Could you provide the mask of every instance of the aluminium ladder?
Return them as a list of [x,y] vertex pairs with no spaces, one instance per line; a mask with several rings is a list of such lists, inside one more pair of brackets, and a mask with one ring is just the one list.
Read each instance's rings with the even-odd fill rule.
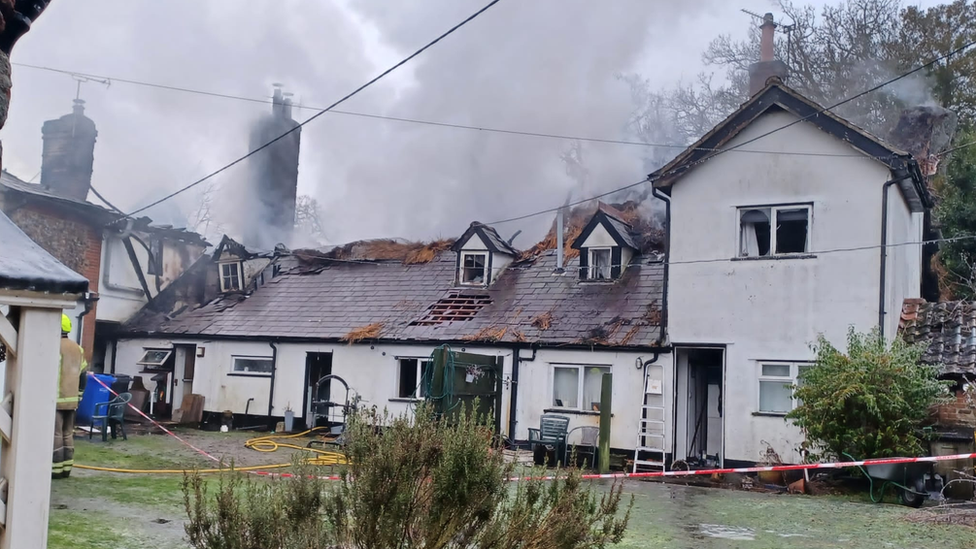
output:
[[648,364],[645,370],[641,417],[639,421],[637,443],[634,455],[633,466],[633,473],[643,472],[650,470],[665,470],[665,414],[664,381],[663,377],[664,369],[663,364]]

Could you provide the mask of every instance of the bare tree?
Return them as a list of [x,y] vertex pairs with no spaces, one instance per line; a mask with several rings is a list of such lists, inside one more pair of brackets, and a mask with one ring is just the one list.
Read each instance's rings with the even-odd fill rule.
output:
[[296,202],[295,229],[296,236],[300,239],[304,237],[310,239],[315,243],[322,244],[327,240],[322,223],[322,211],[316,199],[308,195],[299,195]]
[[218,190],[216,183],[211,181],[205,186],[201,192],[197,202],[196,209],[187,216],[187,228],[206,237],[219,235],[224,232],[223,224],[219,222],[214,211],[214,199]]

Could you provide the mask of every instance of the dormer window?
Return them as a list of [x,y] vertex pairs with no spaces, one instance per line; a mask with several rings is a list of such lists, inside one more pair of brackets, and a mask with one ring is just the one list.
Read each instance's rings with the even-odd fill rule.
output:
[[483,285],[486,279],[487,257],[487,252],[463,252],[461,260],[461,268],[459,280],[461,284],[470,285]]
[[597,211],[572,244],[572,248],[579,250],[579,277],[581,281],[610,282],[621,277],[635,255],[640,252],[632,234],[632,227],[623,220],[620,212],[601,204]]
[[588,278],[591,280],[610,280],[612,277],[612,248],[589,248],[589,274]]
[[219,264],[220,274],[220,283],[222,292],[227,292],[240,291],[242,287],[241,283],[240,266],[240,262],[228,262]]
[[498,278],[502,272],[519,254],[511,245],[500,237],[496,230],[489,226],[474,221],[467,230],[450,248],[457,254],[457,277],[456,281],[458,285],[471,286],[490,286],[494,280]]

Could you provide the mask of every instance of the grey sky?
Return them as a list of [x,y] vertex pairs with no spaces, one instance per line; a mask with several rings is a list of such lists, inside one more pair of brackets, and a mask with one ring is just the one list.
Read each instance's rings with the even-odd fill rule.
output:
[[[344,109],[467,124],[621,139],[631,106],[627,87],[614,76],[637,71],[663,88],[700,71],[700,52],[719,33],[746,34],[750,20],[738,8],[764,12],[774,7],[766,0],[681,0],[506,0],[396,74],[344,105]],[[325,106],[476,10],[487,0],[206,0],[57,0],[15,49],[12,61],[251,97],[269,97],[272,82],[282,82],[304,105]],[[586,195],[639,180],[643,172],[638,148],[608,145],[583,146],[590,180],[584,190],[567,174],[558,154],[569,146],[563,141],[488,134],[326,114],[303,130],[299,193],[315,195],[325,210],[325,230],[332,241],[385,236],[424,238],[459,235],[471,220],[489,221],[559,204],[571,190]],[[91,81],[81,86],[88,113],[99,129],[93,184],[124,210],[138,206],[186,184],[247,152],[248,125],[269,106],[113,83],[109,88]],[[40,170],[41,123],[69,112],[76,83],[68,76],[15,67],[11,115],[2,133],[5,169],[29,180]],[[220,196],[231,197],[242,173],[233,169],[217,178]],[[189,192],[169,206],[188,212],[200,200],[198,192]],[[499,229],[504,236],[521,227],[536,233],[550,218]],[[226,206],[219,213],[226,218],[242,214]],[[295,118],[306,119],[313,111],[299,110]],[[515,244],[527,245],[533,234]]]

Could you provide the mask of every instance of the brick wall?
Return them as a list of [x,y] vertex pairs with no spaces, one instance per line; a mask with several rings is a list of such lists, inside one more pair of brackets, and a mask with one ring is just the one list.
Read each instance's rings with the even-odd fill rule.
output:
[[[8,213],[9,217],[34,241],[64,264],[89,280],[90,292],[97,292],[100,273],[101,247],[102,243],[101,231],[78,214],[37,203],[29,203]],[[82,331],[82,345],[90,361],[94,345],[96,313],[94,309],[84,317]]]
[[938,408],[937,415],[939,424],[945,426],[969,427],[976,428],[976,395],[974,395],[974,391],[971,387],[968,393],[960,389],[955,390],[954,400]]

